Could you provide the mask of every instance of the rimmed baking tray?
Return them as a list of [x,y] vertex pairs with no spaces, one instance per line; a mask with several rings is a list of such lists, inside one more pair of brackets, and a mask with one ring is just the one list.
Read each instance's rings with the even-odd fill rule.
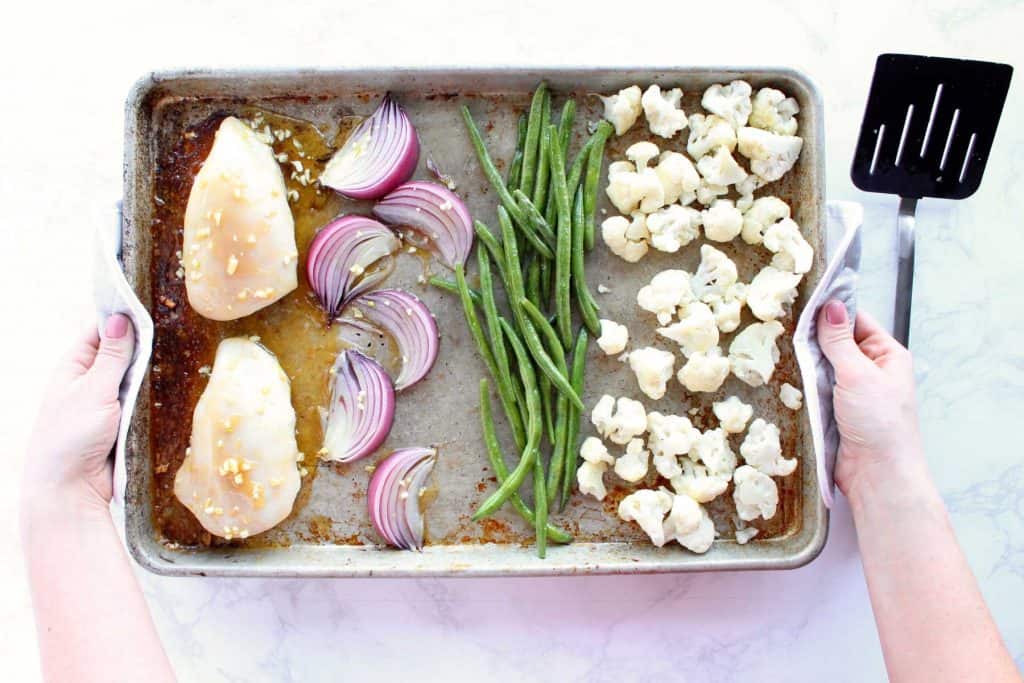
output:
[[[573,151],[585,134],[583,123],[600,117],[600,103],[594,96],[636,83],[684,88],[684,110],[697,112],[700,94],[709,84],[743,77],[755,86],[774,86],[799,100],[803,154],[791,174],[757,194],[774,193],[787,201],[816,252],[815,265],[800,287],[803,301],[824,270],[824,132],[820,94],[805,75],[782,68],[410,68],[387,69],[163,72],[145,76],[133,87],[126,104],[123,254],[125,274],[156,320],[155,356],[134,415],[127,450],[126,534],[132,556],[148,570],[170,575],[301,576],[473,576],[552,575],[793,568],[815,559],[825,543],[829,518],[819,494],[807,415],[782,409],[776,393],[782,381],[800,384],[789,338],[781,344],[782,360],[769,389],[753,390],[731,377],[718,395],[687,397],[675,383],[666,398],[654,403],[640,395],[630,372],[592,348],[584,401],[591,406],[602,393],[639,397],[650,410],[690,415],[700,428],[714,427],[710,402],[732,393],[755,405],[755,413],[780,425],[785,450],[801,459],[796,474],[780,481],[780,511],[752,544],[740,545],[732,540],[731,501],[721,500],[711,506],[721,536],[707,555],[695,555],[675,545],[653,548],[639,530],[616,519],[614,506],[630,489],[613,485],[604,504],[577,496],[555,521],[577,536],[573,545],[550,547],[547,560],[536,558],[529,528],[508,509],[479,525],[469,518],[494,485],[481,448],[475,385],[484,373],[452,297],[418,282],[425,264],[412,256],[401,258],[389,285],[410,288],[431,307],[442,331],[441,355],[429,378],[399,397],[396,426],[381,452],[401,446],[437,444],[441,455],[433,478],[439,494],[427,513],[428,545],[422,553],[395,551],[380,545],[365,512],[365,491],[369,476],[362,464],[318,467],[306,478],[293,516],[267,534],[242,542],[208,544],[166,493],[187,442],[192,405],[204,385],[203,367],[210,364],[217,339],[227,335],[259,333],[292,378],[301,439],[312,443],[317,386],[327,387],[316,340],[299,349],[293,341],[301,330],[287,326],[310,305],[305,282],[272,313],[224,326],[199,319],[187,308],[173,250],[180,249],[180,216],[210,118],[225,114],[250,115],[257,109],[313,122],[330,141],[350,117],[367,115],[383,92],[392,91],[405,106],[420,134],[424,149],[417,178],[428,155],[453,177],[474,216],[493,222],[496,200],[481,174],[459,118],[458,107],[466,102],[484,131],[493,155],[503,164],[513,149],[515,124],[538,80],[547,80],[556,96],[555,111],[567,93],[580,102]],[[693,246],[674,256],[653,252],[638,266],[623,263],[600,245],[588,258],[588,279],[611,290],[599,296],[603,315],[628,324],[636,345],[654,343],[653,325],[635,306],[636,290],[665,267],[694,269],[700,256]],[[305,200],[295,206],[301,262],[311,232],[338,211],[366,211],[368,205],[328,197]],[[746,281],[768,260],[763,252],[738,244],[728,248]],[[648,135],[643,124],[609,144],[608,158],[621,158],[626,146]],[[784,323],[791,336],[800,306]],[[685,138],[659,145],[677,150],[685,145]],[[602,197],[601,211],[613,210]]]

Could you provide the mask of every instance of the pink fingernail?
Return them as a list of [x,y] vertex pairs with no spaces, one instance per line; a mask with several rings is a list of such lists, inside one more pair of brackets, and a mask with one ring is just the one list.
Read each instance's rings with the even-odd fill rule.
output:
[[840,301],[832,300],[826,304],[825,315],[828,322],[832,325],[838,326],[846,323],[847,319],[847,314],[845,306]]
[[105,335],[107,338],[118,339],[124,337],[128,330],[128,320],[124,315],[116,314],[108,318],[105,327]]

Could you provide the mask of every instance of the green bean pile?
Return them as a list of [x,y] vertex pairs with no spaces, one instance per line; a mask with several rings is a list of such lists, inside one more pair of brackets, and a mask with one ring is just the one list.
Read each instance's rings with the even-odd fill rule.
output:
[[[549,511],[566,506],[575,476],[586,355],[589,339],[600,335],[598,306],[586,285],[584,253],[593,247],[596,197],[605,144],[613,126],[601,121],[569,166],[566,161],[577,107],[571,98],[564,105],[557,126],[551,120],[551,95],[544,82],[533,93],[530,110],[519,119],[516,150],[504,179],[491,158],[467,106],[461,112],[482,169],[498,196],[498,234],[480,221],[475,221],[479,289],[469,288],[463,266],[456,267],[455,281],[432,277],[431,284],[458,295],[472,336],[491,378],[480,380],[480,411],[485,449],[499,486],[480,506],[473,519],[484,519],[508,503],[535,529],[538,556],[544,558],[548,541],[562,544],[571,542],[573,537],[548,522]],[[494,428],[490,391],[492,382],[519,454],[519,461],[510,471]],[[503,287],[509,314],[500,311],[495,294],[495,275]],[[532,481],[532,509],[519,492],[529,476]],[[574,332],[574,312],[582,323]]]

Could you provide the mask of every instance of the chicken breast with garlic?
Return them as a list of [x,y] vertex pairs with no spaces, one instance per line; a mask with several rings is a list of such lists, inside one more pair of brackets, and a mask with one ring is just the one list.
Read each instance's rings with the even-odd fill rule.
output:
[[301,484],[297,463],[300,456],[295,437],[296,415],[291,403],[289,381],[273,354],[257,343],[245,338],[227,338],[218,347],[210,379],[194,410],[190,446],[175,477],[174,494],[210,533],[228,539],[245,538],[270,529],[289,515]]
[[280,299],[297,287],[297,254],[294,222],[289,206],[283,175],[270,147],[250,127],[233,117],[227,117],[217,130],[212,148],[193,184],[185,212],[182,256],[189,304],[205,318],[222,321],[242,318]]

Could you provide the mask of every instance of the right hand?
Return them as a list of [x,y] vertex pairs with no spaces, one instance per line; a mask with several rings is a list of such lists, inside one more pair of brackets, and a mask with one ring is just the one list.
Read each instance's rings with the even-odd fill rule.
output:
[[822,308],[818,318],[817,333],[819,344],[835,370],[834,410],[840,436],[840,443],[835,478],[840,490],[849,498],[853,489],[861,488],[899,467],[908,466],[913,469],[924,466],[917,413],[911,353],[881,327],[875,319],[863,312],[858,313],[855,324],[851,327],[845,306],[837,300],[830,300]]

